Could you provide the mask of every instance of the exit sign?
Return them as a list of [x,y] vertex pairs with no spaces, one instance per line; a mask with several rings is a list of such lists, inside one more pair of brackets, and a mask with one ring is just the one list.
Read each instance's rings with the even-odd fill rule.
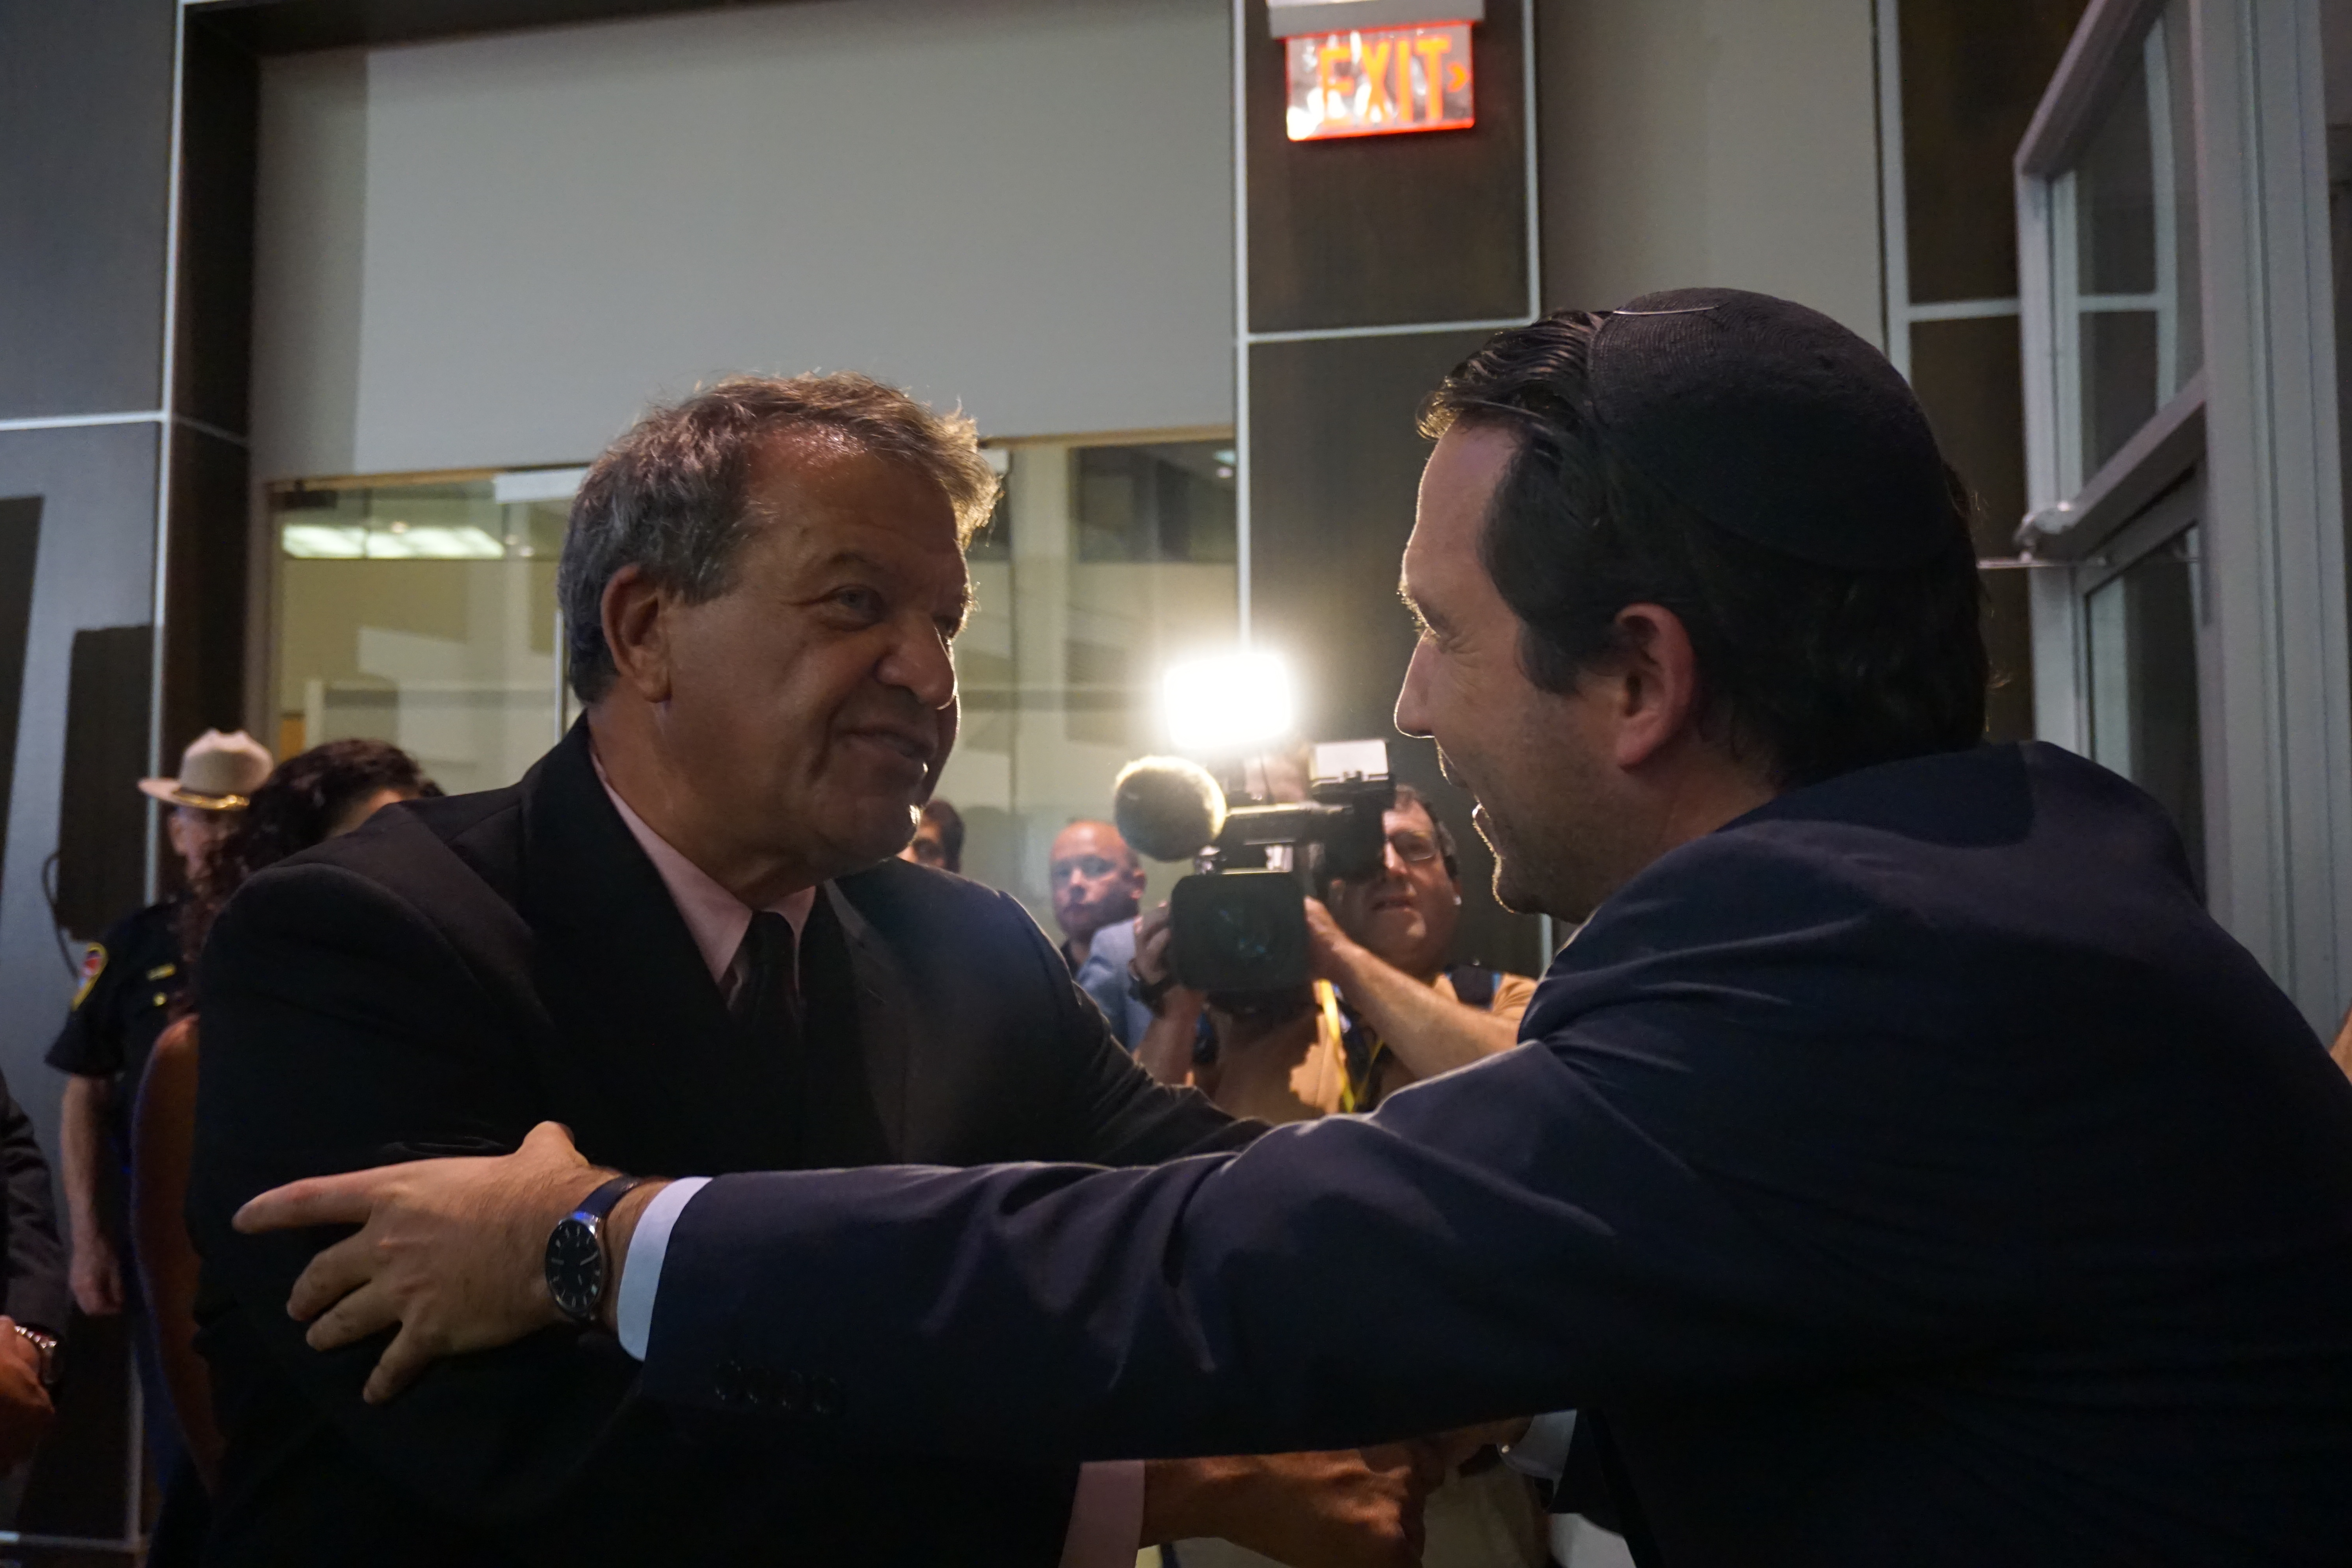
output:
[[1287,135],[1296,142],[1467,128],[1475,123],[1469,23],[1454,22],[1292,36],[1284,40],[1287,64]]

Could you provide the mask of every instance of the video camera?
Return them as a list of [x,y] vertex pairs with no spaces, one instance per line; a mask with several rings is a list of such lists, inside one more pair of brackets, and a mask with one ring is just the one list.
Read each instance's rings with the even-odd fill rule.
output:
[[1158,860],[1193,862],[1196,870],[1178,882],[1171,895],[1171,966],[1181,984],[1224,998],[1293,992],[1309,981],[1303,898],[1333,879],[1361,879],[1379,874],[1387,847],[1384,816],[1396,798],[1385,742],[1370,740],[1318,744],[1312,748],[1306,801],[1227,805],[1227,791],[1205,768],[1180,758],[1147,757],[1129,763],[1118,775],[1114,789],[1115,824],[1130,847]]

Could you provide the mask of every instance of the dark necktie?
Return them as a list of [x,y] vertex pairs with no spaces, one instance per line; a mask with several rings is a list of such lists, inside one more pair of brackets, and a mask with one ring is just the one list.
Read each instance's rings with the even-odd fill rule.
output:
[[783,1052],[788,1058],[796,1050],[799,1034],[800,1001],[796,973],[796,936],[788,920],[781,914],[764,910],[754,914],[739,952],[743,959],[743,978],[733,1000],[733,1010],[748,1041],[763,1049]]

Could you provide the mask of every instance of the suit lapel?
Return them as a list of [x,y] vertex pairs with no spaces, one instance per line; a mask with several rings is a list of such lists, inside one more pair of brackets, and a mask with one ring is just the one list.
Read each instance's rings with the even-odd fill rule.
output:
[[558,1024],[556,1095],[589,1158],[649,1173],[682,1174],[787,1166],[797,1162],[797,1104],[780,1060],[745,1047],[680,912],[596,778],[584,721],[535,768],[523,791],[522,913],[541,939],[536,982]]
[[[828,1112],[813,1124],[812,1163],[829,1165],[882,1163],[902,1157],[907,1146],[907,1101],[913,1022],[908,1007],[908,982],[894,953],[836,883],[827,883],[819,890],[824,942],[836,951],[810,953],[830,990],[825,1048],[835,1063],[832,1092],[816,1102]],[[819,912],[812,911],[812,931],[820,928]],[[840,1048],[845,1045],[856,1059],[844,1059]],[[853,1120],[847,1126],[835,1121],[843,1114]]]

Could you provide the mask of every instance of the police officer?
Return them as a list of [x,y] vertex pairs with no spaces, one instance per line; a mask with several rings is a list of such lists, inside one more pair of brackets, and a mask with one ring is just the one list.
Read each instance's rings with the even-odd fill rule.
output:
[[[126,1259],[129,1118],[140,1075],[186,983],[177,928],[184,895],[176,895],[124,917],[86,951],[73,1010],[45,1059],[68,1076],[62,1104],[61,1154],[70,1234],[69,1277],[73,1300],[85,1314],[105,1317],[135,1306],[135,1279]],[[141,780],[138,788],[172,807],[166,822],[170,840],[192,881],[210,849],[237,820],[249,795],[272,771],[272,754],[250,735],[208,730],[185,750],[178,776]],[[139,1336],[142,1377],[149,1372],[143,1335]]]

